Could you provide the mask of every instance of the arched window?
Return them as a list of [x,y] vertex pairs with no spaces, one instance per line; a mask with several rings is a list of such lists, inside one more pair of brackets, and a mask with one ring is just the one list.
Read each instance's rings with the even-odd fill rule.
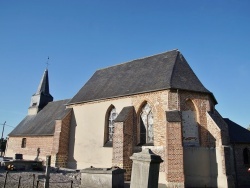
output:
[[249,152],[248,148],[245,148],[243,151],[243,156],[244,164],[249,164]]
[[140,144],[153,144],[154,142],[154,134],[153,119],[153,115],[151,106],[147,103],[142,107],[140,114]]
[[111,142],[113,141],[114,127],[114,121],[117,116],[116,109],[114,108],[113,107],[109,114],[108,130],[108,141],[112,141]]
[[26,138],[22,138],[21,148],[26,148]]
[[106,116],[105,125],[104,142],[104,146],[111,147],[112,147],[113,138],[114,130],[114,120],[116,119],[117,115],[115,107],[112,104],[107,111]]

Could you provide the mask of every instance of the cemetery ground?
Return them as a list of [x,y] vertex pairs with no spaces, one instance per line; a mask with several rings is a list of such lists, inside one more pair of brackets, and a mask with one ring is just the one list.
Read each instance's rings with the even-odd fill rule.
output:
[[[19,171],[21,170],[15,170],[11,171],[8,171],[7,179],[5,188],[14,188],[18,187],[19,182],[19,178],[21,177],[20,182],[20,188],[44,188],[44,184],[45,170],[41,171],[25,170]],[[72,188],[81,188],[81,174],[78,170],[58,168],[51,168],[50,179],[50,183],[49,187],[52,188]],[[6,175],[7,170],[2,166],[0,166],[0,188],[4,188],[4,186]],[[129,182],[125,182],[124,187],[125,188],[129,188],[130,184]],[[37,181],[39,181],[38,183],[37,185]]]
[[[7,170],[6,171],[5,167],[1,166],[0,169],[0,187],[2,188],[4,187],[5,179],[6,179],[6,182],[5,188],[14,188],[19,186],[21,188],[43,188],[44,186],[45,171],[21,170],[12,170],[8,171],[7,178],[7,180],[6,178],[6,174]],[[51,168],[50,179],[50,183],[49,187],[52,188],[65,188],[69,187],[75,188],[79,188],[81,184],[81,176],[80,172],[76,170],[68,169]],[[20,179],[20,184],[19,182]]]

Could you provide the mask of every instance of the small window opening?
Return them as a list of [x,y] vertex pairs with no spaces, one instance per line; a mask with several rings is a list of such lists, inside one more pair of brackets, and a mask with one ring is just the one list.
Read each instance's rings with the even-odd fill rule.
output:
[[249,164],[249,152],[248,148],[245,148],[243,151],[243,156],[244,164]]
[[26,138],[23,138],[22,141],[21,148],[26,148]]

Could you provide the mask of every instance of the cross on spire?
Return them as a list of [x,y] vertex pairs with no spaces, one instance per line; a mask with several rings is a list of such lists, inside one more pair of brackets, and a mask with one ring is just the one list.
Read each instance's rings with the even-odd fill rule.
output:
[[49,63],[49,55],[46,63],[46,66],[47,64],[46,69],[48,69]]

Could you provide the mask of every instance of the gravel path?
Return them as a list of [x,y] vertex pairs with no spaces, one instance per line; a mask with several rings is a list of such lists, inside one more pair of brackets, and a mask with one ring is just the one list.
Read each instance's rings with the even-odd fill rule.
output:
[[[39,180],[38,187],[39,188],[43,188],[44,186],[44,177],[45,172],[43,171],[9,171],[7,177],[6,186],[4,187],[9,188],[17,188],[19,183],[19,178],[21,175],[20,188],[33,188],[33,180],[35,185],[34,187],[37,188],[37,180]],[[72,187],[75,188],[80,188],[81,181],[80,177],[80,173],[74,170],[68,169],[51,169],[50,178],[50,188],[70,188],[71,186],[71,181],[73,181]],[[3,188],[4,186],[5,179],[6,175],[6,171],[5,169],[1,167],[0,170],[0,187]],[[34,177],[35,177],[35,181],[34,181]]]

